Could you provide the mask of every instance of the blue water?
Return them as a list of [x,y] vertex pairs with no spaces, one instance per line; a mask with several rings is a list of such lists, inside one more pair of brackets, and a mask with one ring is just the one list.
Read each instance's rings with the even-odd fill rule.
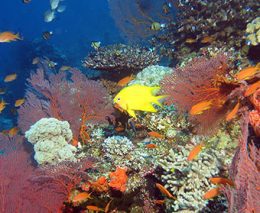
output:
[[[81,66],[81,60],[92,50],[91,45],[91,41],[99,41],[104,45],[116,43],[123,41],[114,23],[109,10],[107,0],[71,0],[63,1],[61,4],[66,6],[66,10],[62,13],[58,13],[56,17],[52,22],[46,23],[44,20],[44,14],[50,7],[50,2],[47,0],[33,0],[27,4],[22,3],[22,0],[8,0],[1,1],[0,14],[0,32],[9,31],[20,34],[23,40],[18,42],[0,43],[0,88],[6,88],[7,91],[5,95],[0,95],[0,99],[4,97],[5,100],[12,102],[18,98],[22,98],[24,94],[26,78],[28,78],[31,70],[36,69],[32,64],[33,58],[37,56],[46,56],[62,65],[67,65],[81,69],[85,73],[90,72]],[[16,72],[19,77],[14,81],[4,85],[3,79],[6,75]],[[53,31],[53,36],[48,40],[43,40],[42,33],[46,31]],[[15,117],[11,114],[10,109],[0,115],[3,117],[7,116],[5,122],[10,118],[14,121]],[[13,124],[6,122],[10,124],[1,124],[8,128]]]

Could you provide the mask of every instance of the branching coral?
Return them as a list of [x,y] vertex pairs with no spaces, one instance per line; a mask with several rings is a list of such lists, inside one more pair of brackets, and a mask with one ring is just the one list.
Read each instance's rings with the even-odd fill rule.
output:
[[128,167],[128,168],[132,169],[137,170],[141,169],[143,164],[145,160],[145,156],[142,152],[141,150],[137,149],[129,139],[125,137],[119,136],[113,136],[106,139],[105,140],[102,144],[103,149],[105,157],[116,166]]
[[165,187],[171,191],[177,198],[175,201],[169,201],[167,205],[168,209],[174,212],[184,210],[186,211],[191,210],[196,212],[200,210],[206,206],[209,201],[203,200],[203,194],[214,186],[207,180],[213,176],[218,175],[222,166],[223,166],[221,160],[224,156],[224,153],[220,153],[219,151],[209,150],[205,150],[201,152],[196,160],[190,161],[192,162],[187,161],[187,157],[191,148],[188,144],[186,147],[179,150],[171,149],[167,156],[160,160],[159,164],[163,171],[162,180],[165,184]]
[[203,57],[194,59],[183,68],[178,68],[170,75],[166,76],[162,83],[162,93],[169,95],[165,101],[169,104],[175,104],[178,110],[184,112],[191,111],[192,107],[200,104],[209,103],[209,106],[204,108],[201,106],[202,111],[193,116],[190,116],[192,122],[199,126],[197,130],[200,133],[204,133],[216,127],[218,123],[222,120],[226,112],[225,108],[223,107],[226,102],[231,91],[239,86],[225,78],[225,75],[228,74],[227,56],[223,54],[218,54],[217,56],[209,59]]
[[159,56],[155,52],[148,49],[136,46],[129,46],[121,44],[115,44],[117,45],[112,45],[104,47],[101,47],[94,52],[90,53],[83,62],[83,65],[89,68],[98,70],[107,71],[115,71],[118,77],[120,73],[125,73],[127,74],[136,72],[141,70],[150,65],[155,64],[159,61]]
[[[59,72],[58,74],[53,74],[52,71],[47,68],[45,64],[40,63],[36,72],[31,75],[30,79],[28,79],[29,85],[25,96],[27,101],[20,107],[18,112],[19,116],[18,122],[19,126],[24,133],[30,126],[41,118],[53,117],[62,120],[68,121],[72,130],[74,139],[86,142],[89,137],[86,131],[86,122],[92,122],[97,123],[106,121],[106,116],[110,116],[113,110],[112,106],[109,101],[109,97],[107,91],[99,82],[87,79],[85,75],[78,70],[73,69],[72,73]],[[69,76],[66,74],[72,74]]]
[[68,160],[69,161],[76,161],[75,154],[77,149],[73,146],[69,144],[72,138],[72,132],[67,121],[60,121],[54,118],[42,118],[33,125],[31,126],[29,130],[25,132],[25,136],[28,140],[28,141],[34,145],[34,149],[35,153],[34,158],[39,165],[46,164],[56,164],[62,161]]
[[259,44],[260,42],[260,17],[255,18],[252,22],[251,22],[247,24],[246,31],[247,35],[246,38],[249,44],[255,46]]

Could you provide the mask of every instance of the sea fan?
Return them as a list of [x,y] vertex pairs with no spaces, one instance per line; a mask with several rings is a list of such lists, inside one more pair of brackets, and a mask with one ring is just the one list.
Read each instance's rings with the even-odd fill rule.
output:
[[32,124],[44,117],[54,117],[60,120],[64,120],[68,121],[73,132],[74,138],[76,140],[80,139],[84,141],[88,138],[86,133],[86,122],[105,122],[107,116],[110,116],[113,110],[112,106],[109,101],[109,97],[107,91],[99,82],[87,79],[87,77],[78,70],[74,69],[67,73],[61,72],[54,74],[45,66],[40,64],[40,66],[34,74],[33,72],[28,80],[29,84],[26,94],[26,101],[22,107],[18,110],[19,116],[18,122],[19,126],[23,132],[27,131]]
[[204,101],[209,101],[211,105],[208,110],[203,111],[203,113],[192,116],[191,114],[190,119],[197,128],[198,133],[206,133],[211,132],[208,130],[213,130],[222,119],[226,112],[224,105],[226,102],[228,96],[233,89],[238,86],[232,82],[229,82],[225,77],[229,70],[227,63],[227,56],[223,54],[220,54],[215,57],[208,59],[204,57],[199,58],[195,58],[183,68],[176,68],[173,73],[165,77],[161,83],[162,89],[162,93],[168,95],[166,102],[168,104],[175,104],[180,112],[189,112],[193,106]]
[[223,189],[224,193],[228,199],[229,205],[229,212],[260,212],[259,198],[260,196],[259,186],[260,180],[259,172],[260,158],[260,151],[258,147],[252,142],[248,142],[248,115],[243,117],[242,132],[242,138],[241,136],[239,147],[236,152],[231,165],[230,170],[230,176],[235,184],[235,188],[227,186]]

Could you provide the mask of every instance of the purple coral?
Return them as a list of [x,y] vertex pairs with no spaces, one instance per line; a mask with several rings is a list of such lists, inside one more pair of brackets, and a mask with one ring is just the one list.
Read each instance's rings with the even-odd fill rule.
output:
[[[61,72],[54,74],[44,66],[40,65],[36,72],[31,74],[30,78],[28,79],[29,85],[25,96],[26,100],[25,104],[18,109],[19,116],[18,123],[20,128],[24,133],[35,122],[44,117],[54,117],[60,120],[64,120],[68,121],[73,132],[74,138],[78,140],[81,136],[81,133],[86,130],[86,122],[106,122],[106,116],[110,116],[113,110],[112,105],[109,100],[108,94],[105,88],[99,82],[87,79],[87,77],[78,70],[74,69],[67,73]],[[71,77],[67,75],[71,73]]]

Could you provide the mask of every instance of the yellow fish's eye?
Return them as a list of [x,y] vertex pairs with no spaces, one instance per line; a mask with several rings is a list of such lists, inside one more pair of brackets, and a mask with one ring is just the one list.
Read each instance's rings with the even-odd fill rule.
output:
[[120,98],[117,98],[117,101],[120,101]]

